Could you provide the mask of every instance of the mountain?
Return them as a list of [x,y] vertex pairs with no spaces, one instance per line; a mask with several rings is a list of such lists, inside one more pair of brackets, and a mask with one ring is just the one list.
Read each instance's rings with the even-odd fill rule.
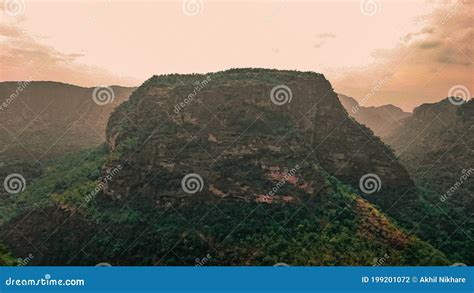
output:
[[[43,171],[47,161],[56,159],[64,155],[100,145],[105,141],[105,130],[108,118],[116,106],[127,99],[134,89],[119,86],[87,88],[57,82],[41,81],[23,81],[19,82],[0,82],[0,179],[12,174],[21,174],[30,181],[39,176]],[[0,196],[5,192],[0,189]]]
[[393,130],[400,126],[403,120],[411,116],[411,113],[404,112],[403,110],[393,105],[386,105],[375,107],[365,107],[361,105],[353,98],[342,94],[338,94],[339,100],[350,116],[360,123],[370,128],[378,136],[382,138],[389,136]]
[[[400,155],[411,160],[417,160],[417,157],[429,154],[434,151],[447,151],[457,139],[461,144],[465,146],[460,153],[464,158],[468,158],[470,154],[468,147],[470,141],[474,138],[468,134],[474,118],[469,116],[472,114],[473,100],[458,106],[451,103],[448,98],[439,102],[428,104],[424,104],[414,109],[413,116],[403,122],[392,135],[388,136],[386,140],[396,151]],[[462,137],[455,137],[456,133]],[[462,143],[466,140],[467,144]],[[459,159],[454,161],[461,162]]]
[[26,159],[34,161],[40,161],[44,159],[54,158],[64,154],[95,146],[103,142],[105,138],[104,132],[109,115],[117,105],[126,100],[135,88],[130,88],[115,86],[105,88],[100,87],[94,92],[95,88],[85,88],[63,83],[43,81],[24,81],[20,82],[0,82],[0,149],[0,156],[3,160]]
[[[468,171],[474,167],[474,158],[473,153],[474,137],[472,133],[474,122],[474,99],[460,105],[453,105],[447,98],[437,103],[424,104],[414,109],[413,117],[407,119],[389,136],[384,140],[393,148],[403,164],[407,167],[411,175],[420,183],[440,187],[439,191],[445,191],[460,178],[464,171]],[[471,194],[465,202],[471,213],[474,212],[474,202]],[[472,181],[468,180],[462,187],[466,188],[472,188]]]
[[408,118],[384,140],[391,145],[419,187],[425,190],[425,200],[433,204],[439,215],[435,225],[441,230],[450,231],[450,241],[444,244],[446,250],[451,249],[454,254],[461,254],[472,263],[474,256],[471,245],[460,245],[461,243],[472,242],[474,227],[474,180],[474,153],[473,149],[474,143],[473,129],[474,125],[474,99],[460,105],[450,102],[451,99],[447,98],[439,102],[430,104],[423,104],[415,109],[412,117]]
[[[115,265],[222,265],[271,265],[281,262],[296,265],[442,265],[450,264],[450,257],[413,234],[409,224],[416,220],[412,213],[420,207],[419,196],[413,181],[390,149],[366,127],[349,118],[328,81],[319,73],[260,69],[233,69],[228,71],[206,74],[152,76],[111,114],[106,129],[106,145],[67,156],[52,162],[41,176],[19,194],[2,198],[0,241],[16,256],[34,254],[33,264],[62,265],[66,264],[89,265],[105,262]],[[371,181],[358,184],[369,175]]]
[[[22,213],[17,213],[21,206],[16,207],[15,215],[1,226],[0,238],[14,255],[22,258],[33,254],[32,265],[94,265],[105,262],[114,265],[237,265],[272,265],[283,262],[292,265],[445,265],[450,263],[444,254],[397,225],[374,206],[356,194],[355,190],[341,183],[318,168],[302,167],[308,171],[312,170],[311,183],[319,182],[324,188],[312,194],[301,185],[298,176],[298,186],[289,183],[271,200],[259,201],[257,197],[247,199],[232,195],[221,195],[217,188],[206,185],[201,192],[190,195],[181,190],[180,182],[176,182],[174,195],[161,196],[149,193],[147,198],[121,199],[117,190],[114,197],[106,192],[93,193],[103,179],[94,178],[88,170],[74,170],[64,179],[65,168],[72,168],[78,160],[84,160],[93,165],[100,166],[100,154],[107,156],[107,150],[98,150],[84,157],[71,158],[51,167],[54,171],[37,181],[16,200],[21,205],[27,202],[33,204]],[[62,180],[66,189],[62,191],[54,185],[57,179]],[[45,188],[56,190],[52,195],[45,195]],[[48,199],[38,203],[38,198]],[[167,179],[164,175],[159,180],[163,181]],[[252,194],[250,187],[247,193]]]
[[[125,154],[129,161],[139,160],[140,164],[133,164],[128,183],[133,183],[136,174],[154,174],[168,170],[163,165],[175,164],[173,172],[182,173],[193,169],[216,181],[215,174],[232,173],[228,168],[236,167],[232,154],[238,158],[248,155],[248,159],[243,160],[245,164],[275,164],[264,160],[265,156],[281,157],[287,168],[291,167],[290,153],[295,163],[310,159],[316,162],[330,174],[354,186],[358,186],[361,177],[368,173],[376,173],[383,183],[383,190],[366,196],[377,204],[389,207],[395,202],[389,195],[395,196],[401,191],[413,189],[414,185],[407,172],[388,147],[367,128],[348,118],[330,84],[323,75],[311,72],[277,71],[258,69],[236,69],[219,73],[204,75],[179,75],[155,76],[143,84],[126,103],[121,104],[111,116],[107,128],[107,142],[112,152]],[[156,188],[163,193],[163,186]],[[233,163],[227,166],[229,158]],[[289,103],[279,105],[281,101]]]

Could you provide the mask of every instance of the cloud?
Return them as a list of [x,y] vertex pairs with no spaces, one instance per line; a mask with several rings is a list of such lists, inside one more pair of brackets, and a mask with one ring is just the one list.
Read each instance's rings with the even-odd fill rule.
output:
[[320,48],[327,43],[327,40],[330,39],[336,38],[336,35],[331,33],[320,33],[322,34],[318,34],[316,37],[318,40],[313,47],[316,48]]
[[371,105],[377,105],[391,103],[400,106],[406,110],[410,110],[424,102],[433,102],[438,101],[446,97],[450,88],[455,85],[464,85],[474,93],[473,46],[474,32],[472,12],[474,8],[474,3],[466,1],[450,1],[441,5],[431,13],[416,20],[423,25],[419,31],[410,33],[403,37],[397,47],[389,50],[377,50],[371,55],[376,59],[375,63],[363,68],[353,68],[335,78],[336,89],[343,93],[349,94],[360,100],[371,90],[378,81],[388,78],[388,80],[380,90],[367,103]]
[[421,49],[431,49],[440,47],[442,44],[442,42],[440,41],[426,41],[421,43],[417,46]]
[[118,76],[105,70],[92,66],[88,66],[80,63],[80,58],[84,55],[81,53],[63,53],[50,46],[41,43],[25,32],[20,29],[19,23],[9,23],[5,22],[0,24],[0,58],[2,66],[0,70],[0,80],[4,81],[9,80],[52,80],[65,82],[83,86],[90,86],[114,84],[129,86],[134,86],[140,83],[137,79],[122,76]]
[[464,66],[472,66],[472,58],[473,54],[472,41],[474,37],[473,17],[472,12],[474,8],[474,3],[465,1],[451,2],[436,10],[432,14],[419,19],[428,23],[421,31],[405,38],[403,44],[407,48],[397,48],[399,52],[403,54],[407,51],[413,51],[415,58],[428,64],[456,64]]

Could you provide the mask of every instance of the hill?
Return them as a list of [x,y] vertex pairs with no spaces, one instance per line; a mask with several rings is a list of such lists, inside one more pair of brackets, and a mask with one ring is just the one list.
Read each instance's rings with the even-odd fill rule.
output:
[[104,132],[109,115],[117,105],[126,100],[134,89],[116,86],[105,88],[85,88],[63,83],[43,81],[24,81],[20,82],[0,82],[0,89],[0,147],[0,159],[27,159],[35,161],[52,158],[72,152],[98,145],[104,141]]
[[[257,69],[234,69],[222,72],[207,74],[154,76],[137,89],[128,100],[117,107],[109,119],[106,130],[106,146],[62,158],[48,166],[47,171],[26,190],[18,195],[3,199],[1,241],[16,255],[24,255],[31,250],[36,250],[34,264],[92,264],[107,262],[116,265],[200,265],[204,262],[216,265],[272,265],[279,262],[297,265],[442,265],[450,262],[446,255],[413,234],[408,228],[417,216],[405,217],[420,205],[416,188],[404,167],[399,164],[394,154],[367,128],[349,118],[329,83],[323,75],[311,72],[284,71]],[[374,173],[381,183],[372,190],[358,184],[368,173]]]
[[[126,100],[134,89],[119,86],[87,88],[57,82],[41,81],[23,81],[19,82],[0,82],[0,179],[12,174],[21,174],[30,181],[40,176],[47,162],[58,158],[64,155],[101,145],[105,140],[105,130],[108,119],[112,111],[122,102]],[[0,189],[0,196],[4,193],[4,189]]]
[[424,200],[430,202],[438,213],[437,219],[429,224],[434,225],[441,231],[449,231],[449,242],[444,239],[437,239],[437,244],[445,246],[445,250],[451,250],[454,254],[461,255],[471,263],[474,259],[472,247],[466,243],[472,242],[474,227],[474,186],[473,182],[474,164],[474,153],[473,149],[474,141],[473,131],[474,121],[474,99],[460,105],[454,105],[448,98],[439,102],[421,105],[414,110],[413,116],[407,119],[384,140],[392,146],[402,163],[406,167],[418,186],[424,190]]
[[411,116],[411,113],[404,112],[403,110],[393,105],[386,105],[375,107],[365,107],[359,104],[354,98],[346,96],[342,94],[338,94],[339,100],[350,116],[360,123],[368,127],[379,137],[384,138],[390,135],[393,131],[395,129],[400,126],[403,120]]

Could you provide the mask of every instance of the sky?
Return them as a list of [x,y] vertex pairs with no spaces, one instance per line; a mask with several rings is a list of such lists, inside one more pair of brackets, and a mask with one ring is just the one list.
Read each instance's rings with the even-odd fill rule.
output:
[[0,8],[0,81],[25,80],[54,80],[84,86],[111,85],[137,86],[153,75],[172,73],[205,73],[240,67],[255,67],[313,71],[323,73],[337,92],[353,97],[365,106],[376,106],[390,103],[409,111],[420,104],[439,101],[457,89],[470,98],[474,90],[473,45],[474,1],[400,0],[292,1],[288,0],[266,1],[218,1],[196,0],[168,1],[117,1],[113,0],[91,1],[66,1],[4,0]]

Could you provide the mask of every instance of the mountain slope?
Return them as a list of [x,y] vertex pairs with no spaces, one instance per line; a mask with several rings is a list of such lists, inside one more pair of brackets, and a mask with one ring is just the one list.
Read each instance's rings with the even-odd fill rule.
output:
[[370,128],[378,136],[382,138],[389,136],[393,131],[395,129],[401,125],[401,121],[411,116],[411,113],[404,112],[403,110],[393,105],[386,105],[375,107],[365,107],[360,105],[354,98],[346,96],[342,94],[338,94],[339,100],[350,116],[360,123]]
[[[105,262],[115,265],[272,265],[282,262],[292,265],[444,265],[449,263],[444,254],[398,227],[372,205],[358,196],[353,189],[343,184],[317,166],[305,166],[301,168],[312,174],[308,180],[313,184],[317,183],[324,187],[312,195],[310,190],[288,183],[283,191],[295,197],[296,201],[285,201],[261,202],[229,196],[216,201],[217,195],[207,188],[201,193],[186,197],[176,195],[151,202],[146,199],[122,200],[102,192],[94,193],[100,182],[105,182],[105,177],[99,178],[97,172],[108,154],[103,148],[67,158],[49,166],[50,173],[45,175],[22,194],[10,199],[16,205],[0,227],[0,238],[10,249],[12,253],[5,252],[5,264],[11,264],[11,254],[20,257],[32,254],[31,265],[94,265]],[[88,163],[79,170],[75,169],[70,173],[64,170],[77,164],[78,159]],[[117,174],[110,171],[109,184]],[[63,181],[60,187],[55,183],[60,177]]]
[[430,225],[436,225],[440,231],[447,231],[450,241],[444,243],[446,239],[438,239],[433,243],[445,246],[443,250],[450,250],[461,258],[472,264],[474,257],[472,246],[465,243],[472,243],[474,227],[474,149],[474,138],[472,134],[474,129],[474,99],[461,105],[453,105],[447,98],[437,103],[425,104],[420,106],[415,109],[412,117],[405,120],[401,127],[397,128],[385,141],[393,147],[402,162],[416,182],[419,187],[424,189],[424,199],[432,204],[438,215],[436,222],[431,221]]
[[36,161],[45,158],[53,158],[61,155],[97,145],[104,141],[104,131],[109,115],[117,105],[126,100],[134,89],[115,86],[109,87],[113,96],[108,97],[110,103],[99,105],[95,103],[93,97],[100,97],[102,91],[97,91],[94,96],[94,88],[85,88],[56,82],[36,81],[24,82],[4,82],[0,83],[0,138],[0,158],[9,160],[16,159],[28,159]]
[[[127,102],[122,103],[110,117],[107,127],[107,149],[100,148],[62,159],[49,166],[45,174],[23,193],[8,198],[0,234],[0,240],[11,249],[14,255],[24,255],[30,250],[36,250],[34,264],[93,264],[104,261],[116,265],[136,264],[155,265],[193,265],[205,258],[215,265],[272,265],[278,262],[303,265],[378,265],[382,256],[385,264],[440,265],[450,263],[444,254],[398,225],[404,221],[411,223],[417,216],[408,217],[420,204],[414,183],[391,151],[367,128],[350,119],[340,103],[329,82],[320,73],[256,69],[236,69],[206,75],[178,75],[154,76],[135,91]],[[350,186],[359,186],[360,179],[367,173],[375,173],[382,180],[377,192],[366,194]],[[390,218],[398,216],[397,224]]]
[[[367,173],[376,173],[384,184],[379,192],[364,195],[373,202],[388,209],[399,204],[396,199],[400,194],[414,189],[414,184],[406,171],[398,162],[394,154],[367,128],[348,118],[330,84],[322,75],[318,73],[251,69],[236,69],[207,75],[181,75],[155,76],[146,82],[124,103],[112,114],[107,127],[107,140],[111,149],[123,155],[126,160],[123,164],[132,164],[122,175],[127,177],[126,184],[143,181],[143,175],[163,173],[178,176],[194,171],[212,182],[217,180],[226,187],[230,184],[225,178],[217,178],[217,174],[231,174],[242,178],[235,178],[233,184],[245,178],[246,172],[233,173],[236,160],[244,162],[247,172],[256,171],[259,165],[272,166],[278,157],[280,167],[292,168],[292,164],[307,162],[317,162],[332,175],[354,186],[358,186],[360,178]],[[272,89],[282,85],[289,87],[292,98],[290,103],[275,105],[271,99]],[[153,193],[175,193],[174,185],[162,186],[157,182],[140,188]],[[404,206],[417,197],[412,194],[405,198]],[[196,93],[189,103],[184,102],[192,93]],[[185,106],[180,111],[175,110],[181,103]],[[125,187],[119,187],[123,190],[135,190]],[[266,193],[265,189],[257,193]],[[120,195],[127,197],[128,193]]]
[[[20,174],[24,177],[27,184],[41,175],[48,160],[53,160],[64,155],[93,147],[102,144],[105,140],[105,130],[107,121],[114,108],[129,97],[134,88],[128,88],[116,86],[108,87],[85,88],[57,82],[35,81],[26,81],[22,82],[0,82],[0,178],[3,182],[4,178],[12,174]],[[5,194],[3,187],[0,191],[0,196]]]
[[[446,99],[437,103],[421,105],[415,109],[412,117],[404,121],[403,125],[394,131],[392,135],[386,138],[386,142],[392,146],[403,163],[409,170],[416,180],[422,182],[428,180],[432,184],[441,187],[440,191],[446,190],[460,178],[463,170],[467,171],[474,166],[474,154],[473,150],[474,140],[472,133],[474,122],[474,101],[472,100],[460,106],[455,106]],[[471,212],[474,212],[473,198],[469,197],[468,206]],[[472,181],[467,181],[466,187],[472,187]]]

